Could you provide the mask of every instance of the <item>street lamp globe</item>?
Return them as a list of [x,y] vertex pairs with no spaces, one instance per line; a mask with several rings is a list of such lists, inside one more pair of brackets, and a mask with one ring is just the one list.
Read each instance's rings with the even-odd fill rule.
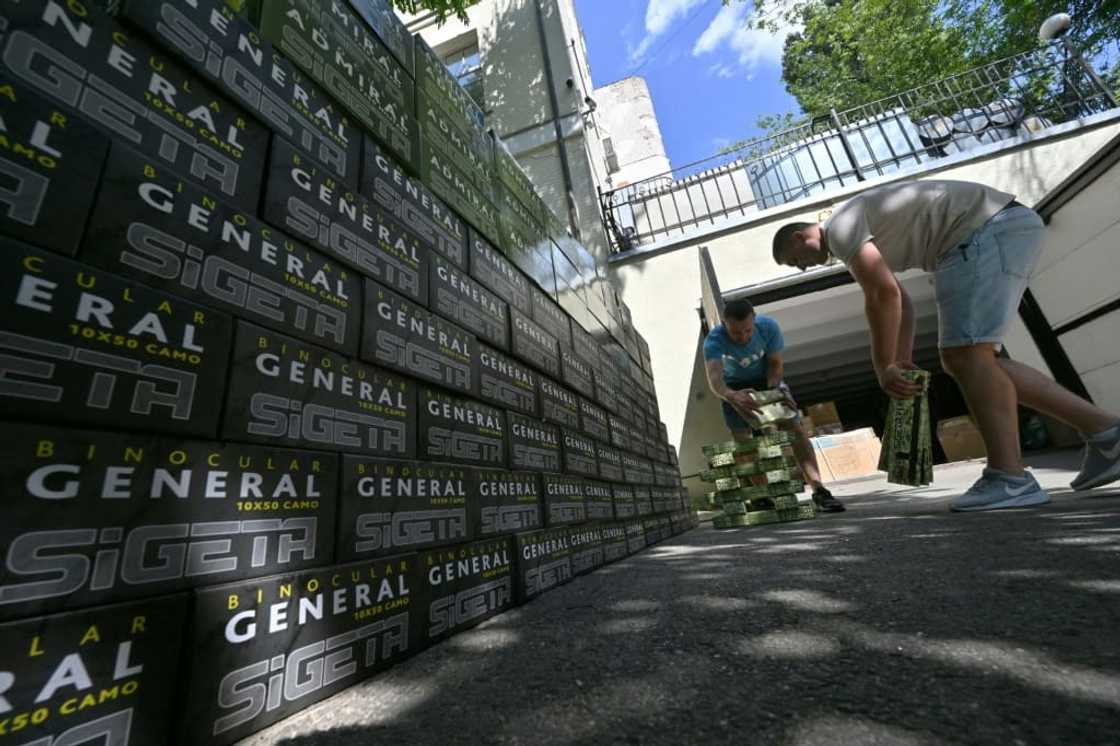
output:
[[1065,13],[1060,13],[1048,17],[1041,25],[1039,31],[1039,39],[1043,41],[1050,41],[1059,38],[1067,32],[1072,23],[1071,17]]

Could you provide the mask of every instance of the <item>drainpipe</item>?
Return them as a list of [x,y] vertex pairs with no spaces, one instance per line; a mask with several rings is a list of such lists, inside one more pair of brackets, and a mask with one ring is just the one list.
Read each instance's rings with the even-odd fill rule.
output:
[[534,5],[538,35],[541,47],[551,112],[551,118],[559,150],[562,175],[568,209],[568,222],[575,238],[581,241],[581,234],[577,218],[578,214],[574,196],[574,190],[567,150],[559,117],[559,106],[556,94],[543,16],[542,0],[535,0]]

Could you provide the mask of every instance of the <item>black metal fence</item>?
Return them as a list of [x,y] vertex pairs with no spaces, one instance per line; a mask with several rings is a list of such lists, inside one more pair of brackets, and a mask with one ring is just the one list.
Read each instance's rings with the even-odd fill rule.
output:
[[1075,48],[1060,41],[1040,49],[1000,60],[871,103],[818,117],[801,126],[748,141],[732,150],[599,195],[603,218],[614,252],[626,251],[706,225],[748,214],[878,176],[919,167],[926,163],[1116,108],[1116,98]]

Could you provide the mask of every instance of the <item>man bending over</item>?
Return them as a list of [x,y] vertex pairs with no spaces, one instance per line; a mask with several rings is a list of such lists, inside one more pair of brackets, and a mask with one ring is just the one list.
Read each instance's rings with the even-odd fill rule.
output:
[[944,369],[957,381],[987,447],[988,465],[980,479],[951,505],[954,511],[977,511],[1048,503],[1050,497],[1024,469],[1020,451],[1017,409],[1019,402],[1077,428],[1087,440],[1081,470],[1070,486],[1085,490],[1120,479],[1120,417],[1093,405],[1027,365],[997,356],[1042,250],[1044,223],[1034,211],[1018,203],[1011,194],[969,182],[920,180],[886,185],[863,192],[839,207],[825,223],[789,223],[778,230],[772,243],[775,262],[802,269],[827,263],[832,256],[844,263],[863,290],[871,338],[872,358],[881,388],[892,398],[911,398],[918,390],[901,375],[912,363],[915,318],[910,301],[893,273],[919,267],[933,274],[938,312],[940,357]]

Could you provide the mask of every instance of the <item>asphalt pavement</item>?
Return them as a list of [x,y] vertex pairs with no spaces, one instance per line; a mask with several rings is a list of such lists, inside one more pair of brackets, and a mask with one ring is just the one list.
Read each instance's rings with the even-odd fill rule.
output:
[[835,488],[850,510],[793,524],[715,531],[709,523],[575,581],[452,639],[252,737],[243,743],[330,746],[378,744],[780,744],[794,746],[853,744],[1118,744],[1120,731],[1120,489],[1073,494],[1068,487],[1077,455],[1067,452],[1032,459],[1033,471],[1055,500],[1040,508],[961,515],[948,513],[948,501],[974,480],[983,465],[973,462],[936,469],[934,486],[914,490],[867,479]]

